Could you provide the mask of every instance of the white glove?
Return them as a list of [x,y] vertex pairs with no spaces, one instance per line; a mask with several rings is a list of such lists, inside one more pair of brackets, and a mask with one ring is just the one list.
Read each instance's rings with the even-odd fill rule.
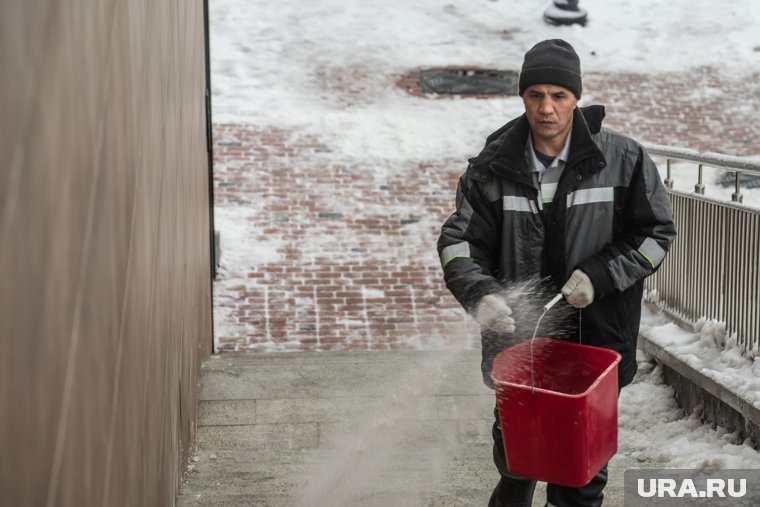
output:
[[594,287],[589,277],[583,271],[575,269],[566,283],[562,288],[561,293],[566,297],[567,303],[576,308],[584,308],[593,302],[594,296]]
[[493,294],[485,296],[478,302],[475,313],[475,318],[481,326],[499,333],[511,333],[515,331],[515,323],[511,316],[512,310],[501,297]]

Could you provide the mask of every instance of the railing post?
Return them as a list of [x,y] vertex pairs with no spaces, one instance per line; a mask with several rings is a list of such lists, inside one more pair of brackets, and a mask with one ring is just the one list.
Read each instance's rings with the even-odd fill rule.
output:
[[703,165],[699,163],[698,170],[698,182],[695,186],[695,193],[702,195],[706,194],[705,193],[705,187],[703,183]]
[[735,173],[735,191],[732,195],[732,201],[734,202],[743,203],[743,197],[740,190],[740,178],[741,174],[738,170]]
[[671,169],[671,162],[672,162],[670,158],[669,157],[666,161],[667,165],[667,177],[664,182],[666,186],[666,188],[671,189],[673,188],[673,183]]
[[585,25],[587,18],[587,11],[578,7],[579,0],[553,0],[553,3],[548,6],[544,12],[544,20],[548,23],[554,25],[567,25],[576,24]]

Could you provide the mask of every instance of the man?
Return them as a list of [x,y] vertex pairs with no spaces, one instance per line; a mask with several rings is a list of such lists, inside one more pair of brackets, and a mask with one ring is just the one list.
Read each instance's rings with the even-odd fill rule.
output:
[[[489,136],[482,152],[471,160],[457,187],[456,210],[443,225],[438,246],[447,286],[456,298],[481,324],[484,381],[492,388],[491,371],[494,355],[510,344],[532,336],[537,314],[519,315],[510,307],[533,300],[533,307],[540,307],[559,290],[565,296],[563,324],[555,327],[565,332],[563,338],[620,352],[619,387],[629,384],[637,369],[635,354],[640,319],[643,279],[658,268],[676,235],[670,203],[653,162],[639,143],[601,126],[604,113],[603,106],[576,107],[583,91],[579,58],[572,46],[561,39],[541,41],[526,53],[519,80],[519,90],[526,112]],[[494,459],[501,476],[490,500],[489,506],[529,506],[536,481],[512,475],[507,468],[497,414],[494,430]],[[547,485],[547,505],[560,507],[601,506],[606,478],[606,466],[583,488]],[[540,293],[509,298],[510,287],[525,288],[525,279],[542,278]]]

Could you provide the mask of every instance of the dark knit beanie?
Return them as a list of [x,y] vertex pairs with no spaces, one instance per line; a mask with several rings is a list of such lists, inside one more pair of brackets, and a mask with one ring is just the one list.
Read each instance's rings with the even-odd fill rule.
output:
[[539,42],[525,54],[524,61],[519,78],[519,95],[521,96],[528,87],[535,84],[545,84],[562,86],[573,92],[577,99],[581,99],[582,86],[579,56],[570,44],[560,39],[553,39]]

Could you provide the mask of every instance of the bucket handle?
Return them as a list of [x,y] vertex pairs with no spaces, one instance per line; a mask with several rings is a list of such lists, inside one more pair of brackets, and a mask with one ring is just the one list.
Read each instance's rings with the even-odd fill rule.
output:
[[538,319],[530,345],[530,360],[531,382],[531,393],[533,396],[535,387],[534,374],[534,358],[533,347],[534,343],[540,323],[544,316],[563,296],[563,294],[559,293],[550,301],[543,307],[543,311]]

